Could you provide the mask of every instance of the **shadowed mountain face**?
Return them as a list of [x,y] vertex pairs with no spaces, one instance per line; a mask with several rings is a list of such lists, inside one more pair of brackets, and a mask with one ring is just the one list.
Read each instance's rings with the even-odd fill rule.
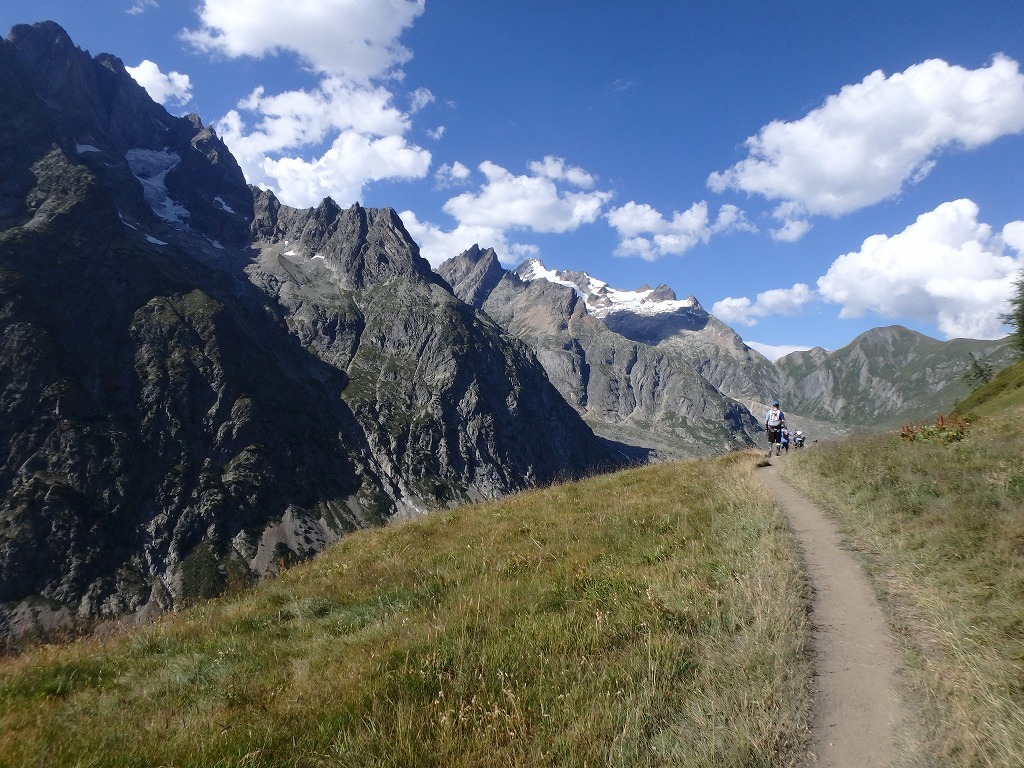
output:
[[444,506],[596,471],[612,464],[607,449],[551,385],[532,351],[457,298],[431,270],[393,211],[322,205],[299,211],[248,185],[223,142],[196,118],[174,118],[152,102],[112,55],[90,56],[76,48],[58,25],[17,26],[0,45],[0,637],[69,620],[172,608],[244,583],[316,552],[347,531]]

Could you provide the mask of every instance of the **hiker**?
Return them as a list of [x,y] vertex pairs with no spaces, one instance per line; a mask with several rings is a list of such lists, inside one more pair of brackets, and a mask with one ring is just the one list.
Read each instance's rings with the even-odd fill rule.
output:
[[790,446],[790,432],[788,428],[784,426],[781,431],[781,444],[782,448],[787,454]]
[[794,449],[798,449],[804,447],[805,441],[805,437],[801,430],[797,430],[794,435],[793,440]]
[[765,419],[765,429],[768,436],[769,447],[768,454],[770,457],[772,453],[772,446],[775,445],[775,455],[781,455],[781,440],[782,430],[785,426],[785,416],[779,406],[779,401],[773,401],[771,409],[767,413]]

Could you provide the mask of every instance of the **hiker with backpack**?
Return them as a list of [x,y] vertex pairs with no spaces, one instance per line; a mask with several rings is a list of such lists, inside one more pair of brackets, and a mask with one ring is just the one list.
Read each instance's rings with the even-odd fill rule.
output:
[[765,429],[768,436],[769,447],[768,454],[771,457],[773,444],[775,448],[775,455],[781,455],[782,430],[785,426],[785,416],[779,406],[779,401],[773,401],[771,409],[767,413],[765,419]]

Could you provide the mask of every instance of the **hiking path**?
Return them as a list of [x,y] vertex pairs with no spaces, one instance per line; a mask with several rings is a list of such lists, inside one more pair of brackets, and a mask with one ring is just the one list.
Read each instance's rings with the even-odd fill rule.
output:
[[814,667],[811,752],[806,765],[821,768],[881,768],[894,764],[897,754],[897,732],[906,714],[899,695],[900,663],[896,646],[875,595],[863,570],[848,549],[844,548],[836,525],[812,502],[781,479],[777,464],[786,457],[772,457],[768,466],[758,469],[758,476],[779,503],[799,543],[812,592],[811,614],[812,631],[811,648]]

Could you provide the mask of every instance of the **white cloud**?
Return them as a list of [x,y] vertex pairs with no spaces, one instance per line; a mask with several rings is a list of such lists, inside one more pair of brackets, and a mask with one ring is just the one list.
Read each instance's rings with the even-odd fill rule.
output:
[[663,255],[683,253],[700,243],[707,243],[712,235],[735,230],[748,230],[752,228],[742,211],[730,203],[720,207],[716,221],[710,222],[707,203],[703,201],[694,204],[686,211],[673,213],[672,219],[667,219],[650,205],[631,202],[609,211],[605,218],[618,232],[620,241],[615,254],[625,256],[636,256],[651,261]]
[[192,99],[190,76],[175,71],[165,74],[161,72],[157,64],[149,60],[144,60],[136,67],[125,67],[126,71],[143,87],[154,101],[161,104],[172,104],[178,106],[184,105]]
[[[410,210],[400,214],[407,228],[420,246],[422,255],[435,266],[476,244],[482,247],[493,247],[503,262],[513,264],[540,253],[535,245],[513,242],[508,233],[515,230],[551,233],[564,233],[596,221],[611,198],[611,192],[589,190],[595,183],[594,177],[580,168],[567,165],[563,159],[549,156],[528,166],[531,174],[518,176],[491,162],[485,161],[478,167],[486,180],[478,190],[461,194],[448,200],[442,208],[458,222],[450,232],[428,222],[421,222]],[[471,171],[461,163],[441,165],[435,176],[439,188],[470,182]],[[563,184],[588,191],[564,190]]]
[[1003,136],[1024,131],[1024,78],[1016,62],[1000,54],[986,67],[971,71],[936,59],[923,62],[887,78],[880,70],[828,97],[823,105],[795,122],[773,121],[747,140],[748,157],[725,171],[710,174],[708,184],[716,192],[735,189],[790,203],[785,216],[775,216],[785,223],[776,233],[778,239],[796,238],[806,226],[802,214],[841,215],[889,198],[927,175],[935,164],[935,155],[951,147],[974,149]]
[[431,159],[430,152],[409,142],[405,137],[411,127],[411,116],[435,99],[431,92],[423,87],[408,94],[409,113],[397,108],[390,84],[402,82],[399,68],[412,54],[399,43],[399,37],[424,10],[424,0],[297,0],[283,12],[280,4],[261,0],[205,0],[197,10],[203,26],[182,35],[201,50],[231,57],[260,57],[289,51],[321,76],[315,88],[270,94],[260,85],[214,125],[237,159],[249,182],[274,190],[289,206],[310,206],[329,195],[342,205],[362,199],[365,184],[384,179],[416,179],[426,177]]
[[199,29],[184,31],[183,37],[201,50],[220,53],[232,58],[244,56],[259,57],[285,51],[293,52],[319,72],[358,82],[365,82],[385,75],[411,58],[411,54],[399,41],[401,34],[424,12],[425,0],[296,0],[285,5],[269,0],[202,0],[198,12],[202,25]]
[[299,90],[268,96],[260,86],[238,104],[238,109],[256,115],[257,123],[251,131],[239,111],[233,109],[215,126],[248,174],[263,163],[264,156],[319,144],[331,133],[349,131],[369,136],[401,136],[411,127],[408,117],[392,106],[392,95],[385,89],[354,84],[334,78],[326,78],[316,91]]
[[414,114],[435,101],[435,96],[428,88],[417,88],[411,95],[410,113]]
[[794,352],[810,350],[811,347],[804,345],[771,345],[754,341],[745,340],[746,345],[757,351],[769,360],[773,362],[784,356]]
[[1000,234],[994,234],[991,226],[978,222],[978,207],[973,201],[963,199],[942,204],[933,211],[923,214],[902,232],[893,236],[875,235],[865,240],[860,250],[840,256],[818,282],[819,293],[827,300],[841,305],[841,317],[858,317],[869,311],[890,317],[908,317],[935,323],[946,337],[997,338],[1006,333],[1000,317],[1013,290],[1013,281],[1024,266],[1024,222],[1010,222]]
[[557,181],[566,181],[578,187],[585,189],[592,189],[596,183],[594,177],[581,168],[573,166],[567,166],[564,159],[552,156],[547,156],[541,161],[534,161],[529,164],[529,168],[535,175],[545,177]]
[[278,160],[267,158],[263,165],[264,178],[271,180],[283,199],[298,207],[314,206],[325,197],[330,196],[342,206],[361,200],[363,186],[370,181],[399,178],[412,179],[425,177],[430,163],[430,152],[408,144],[401,136],[374,138],[352,131],[345,131],[335,139],[330,149],[317,159],[309,161],[294,157],[285,157]]
[[816,298],[815,293],[804,283],[797,283],[788,289],[772,289],[758,294],[754,302],[746,297],[737,298],[727,297],[717,302],[712,306],[711,313],[725,322],[750,326],[756,325],[759,320],[771,315],[796,316],[802,312],[807,304]]
[[471,175],[470,169],[458,161],[448,164],[442,164],[434,174],[436,184],[436,188],[441,189],[464,185],[469,182]]
[[126,11],[129,15],[139,15],[143,13],[148,9],[153,8],[159,8],[157,0],[136,0],[132,4]]
[[[536,175],[516,176],[496,164],[486,161],[478,167],[486,178],[486,183],[478,193],[464,193],[447,201],[443,209],[457,220],[461,225],[499,229],[527,229],[537,232],[564,233],[597,220],[604,206],[611,198],[611,193],[602,191],[576,192],[563,191],[549,174],[551,167],[547,161],[543,163],[532,163],[531,168]],[[564,171],[564,179],[572,174],[574,185],[584,175],[590,177],[578,168]]]
[[504,230],[496,227],[467,225],[461,224],[451,231],[446,232],[439,227],[428,222],[420,222],[412,211],[403,211],[400,217],[413,239],[419,245],[421,254],[435,268],[449,258],[456,256],[474,245],[478,245],[484,248],[494,248],[501,262],[511,265],[517,264],[531,256],[536,256],[539,252],[536,246],[510,242]]
[[770,232],[772,239],[783,242],[797,242],[811,227],[810,222],[803,216],[799,205],[792,202],[786,201],[777,206],[772,213],[773,218],[782,223],[779,227]]

